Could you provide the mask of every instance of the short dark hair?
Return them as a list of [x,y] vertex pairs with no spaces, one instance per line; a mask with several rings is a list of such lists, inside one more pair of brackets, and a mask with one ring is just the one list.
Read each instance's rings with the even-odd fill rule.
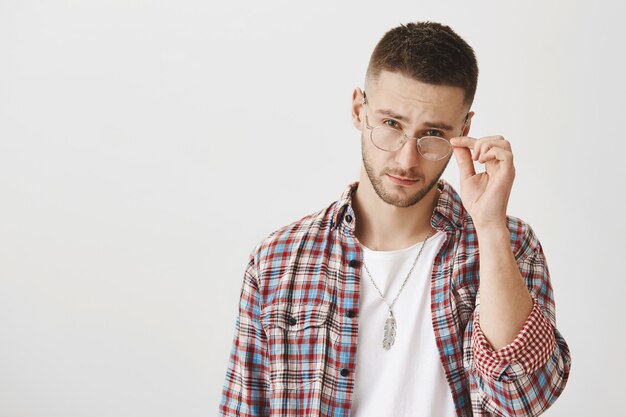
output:
[[473,102],[477,84],[478,74],[478,68],[476,59],[473,49],[458,35],[448,26],[439,23],[426,21],[401,25],[388,31],[377,44],[371,56],[367,71],[366,79],[375,80],[383,70],[400,73],[421,82],[436,85],[443,85],[459,87],[465,91],[465,103],[469,104]]

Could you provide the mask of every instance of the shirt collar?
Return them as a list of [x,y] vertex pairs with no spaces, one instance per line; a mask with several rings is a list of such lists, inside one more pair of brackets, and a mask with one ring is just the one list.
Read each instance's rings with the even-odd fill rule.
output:
[[[436,186],[441,192],[439,197],[431,219],[431,223],[433,227],[440,230],[460,228],[463,227],[467,212],[463,206],[459,195],[449,183],[441,178]],[[347,186],[336,204],[332,219],[332,228],[337,227],[346,216],[350,215],[354,217],[354,212],[352,208],[352,197],[359,184],[358,181],[352,183]]]

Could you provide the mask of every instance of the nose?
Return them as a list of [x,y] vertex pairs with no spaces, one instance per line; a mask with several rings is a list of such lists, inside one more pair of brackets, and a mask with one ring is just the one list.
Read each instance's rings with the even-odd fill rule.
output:
[[395,162],[401,167],[405,169],[409,169],[419,164],[421,157],[417,148],[417,144],[415,139],[412,139],[405,142],[401,148],[395,152]]

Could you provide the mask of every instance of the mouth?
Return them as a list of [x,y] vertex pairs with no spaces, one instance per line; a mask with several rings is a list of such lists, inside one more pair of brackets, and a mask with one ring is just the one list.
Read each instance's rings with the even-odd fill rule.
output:
[[387,174],[387,175],[392,182],[399,185],[408,186],[412,185],[418,182],[419,180],[420,179],[415,179],[399,177],[391,175],[392,174]]

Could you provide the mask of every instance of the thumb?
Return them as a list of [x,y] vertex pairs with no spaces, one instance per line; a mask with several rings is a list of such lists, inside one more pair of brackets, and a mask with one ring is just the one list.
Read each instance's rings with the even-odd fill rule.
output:
[[460,172],[461,180],[464,180],[473,176],[476,175],[470,149],[466,147],[454,147],[453,150],[458,167]]

